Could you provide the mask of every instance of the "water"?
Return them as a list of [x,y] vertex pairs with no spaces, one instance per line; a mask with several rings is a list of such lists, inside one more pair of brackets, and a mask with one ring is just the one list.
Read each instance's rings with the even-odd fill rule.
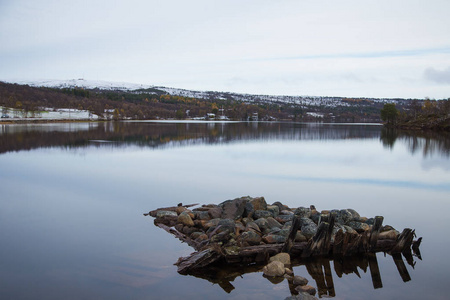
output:
[[264,196],[269,203],[279,201],[292,207],[315,205],[317,209],[354,208],[363,216],[384,215],[386,223],[400,230],[407,227],[415,228],[418,235],[423,237],[421,251],[423,260],[415,259],[414,269],[405,262],[410,281],[403,281],[391,256],[378,253],[376,257],[382,287],[374,288],[366,257],[346,264],[348,274],[340,274],[340,262],[325,261],[299,262],[294,268],[294,274],[306,277],[312,286],[323,289],[317,274],[310,270],[319,267],[325,272],[330,265],[332,284],[328,283],[321,295],[332,295],[336,299],[424,299],[448,299],[447,290],[450,263],[446,256],[450,243],[447,231],[447,217],[450,206],[450,139],[448,135],[386,132],[378,125],[265,123],[204,123],[124,122],[120,123],[87,123],[16,125],[0,125],[0,294],[2,299],[177,299],[188,297],[199,299],[283,299],[291,295],[287,281],[275,284],[264,278],[258,268],[234,273],[220,271],[221,277],[210,281],[192,276],[180,276],[173,265],[179,257],[188,255],[193,250],[153,224],[153,219],[141,215],[150,210],[179,203],[217,203],[246,195]]

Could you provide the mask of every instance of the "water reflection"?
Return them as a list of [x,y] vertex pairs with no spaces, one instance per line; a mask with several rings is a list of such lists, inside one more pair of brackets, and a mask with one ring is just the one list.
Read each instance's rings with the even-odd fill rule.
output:
[[121,147],[125,145],[133,145],[141,147],[184,146],[199,144],[209,144],[226,143],[243,140],[326,140],[365,138],[379,138],[379,126],[334,126],[330,125],[312,126],[307,124],[291,123],[248,123],[244,122],[230,123],[179,123],[157,122],[104,122],[106,123],[43,124],[21,125],[2,125],[0,135],[0,153],[49,147],[70,147],[105,146],[98,142],[110,141],[109,147]]
[[440,155],[446,157],[450,157],[450,133],[446,132],[418,131],[410,131],[398,130],[390,128],[383,128],[380,135],[380,139],[384,147],[391,149],[393,149],[395,144],[398,140],[405,144],[410,152],[413,154],[422,152],[423,157],[432,157],[436,155]]
[[[319,297],[336,297],[337,295],[333,277],[332,266],[333,264],[335,274],[340,278],[346,275],[354,274],[361,279],[361,271],[365,273],[369,271],[374,289],[378,289],[383,288],[383,283],[377,257],[375,253],[367,253],[350,257],[318,258],[303,260],[293,260],[291,265],[293,272],[300,272],[305,269],[314,282],[310,282],[307,284],[315,286]],[[255,264],[246,266],[240,265],[212,266],[197,272],[191,273],[186,276],[192,276],[206,280],[221,287],[225,292],[230,293],[235,289],[232,282],[246,274],[253,273],[262,273],[263,265],[256,265]],[[400,254],[383,254],[391,256],[396,267],[399,275],[403,282],[409,282],[411,278],[403,259],[414,269],[416,263],[410,250]],[[272,284],[282,284],[286,281],[284,277],[276,277],[272,278],[266,277]],[[295,289],[292,278],[288,278],[287,281],[291,295],[297,295],[298,293]],[[415,252],[414,257],[421,259],[420,255]]]

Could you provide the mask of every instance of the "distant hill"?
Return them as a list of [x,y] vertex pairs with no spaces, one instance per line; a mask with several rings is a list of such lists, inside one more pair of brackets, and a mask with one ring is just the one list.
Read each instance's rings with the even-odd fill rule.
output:
[[347,98],[343,97],[319,96],[292,96],[258,95],[211,91],[199,91],[138,84],[75,79],[67,80],[16,81],[16,83],[0,83],[0,104],[16,109],[18,105],[27,110],[36,110],[40,107],[73,108],[88,110],[102,118],[128,119],[185,118],[202,117],[209,113],[221,114],[235,120],[248,120],[256,117],[260,120],[281,120],[310,121],[317,120],[347,122],[379,122],[379,112],[385,103],[395,103],[400,110],[406,109],[412,99]]

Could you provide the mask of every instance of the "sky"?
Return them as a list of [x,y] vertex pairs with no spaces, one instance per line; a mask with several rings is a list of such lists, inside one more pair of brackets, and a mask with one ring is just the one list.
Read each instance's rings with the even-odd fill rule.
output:
[[261,94],[392,98],[415,98],[448,99],[450,94],[450,1],[446,0],[339,0],[238,0],[149,0],[145,1],[83,0],[0,0],[0,81],[56,79],[84,79],[135,83],[198,90],[206,90]]

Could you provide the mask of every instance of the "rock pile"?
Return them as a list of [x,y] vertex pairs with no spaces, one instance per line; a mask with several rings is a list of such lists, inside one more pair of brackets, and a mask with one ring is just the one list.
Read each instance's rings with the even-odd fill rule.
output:
[[[306,207],[291,208],[279,202],[269,205],[263,197],[252,198],[248,196],[222,202],[218,204],[208,204],[191,210],[185,206],[172,207],[160,209],[150,212],[151,216],[155,217],[155,223],[161,223],[174,228],[194,242],[191,243],[197,250],[206,245],[215,244],[228,247],[234,246],[241,247],[269,244],[276,244],[285,243],[291,229],[294,217],[300,217],[300,229],[295,233],[295,242],[307,242],[315,235],[321,222],[327,222],[331,213],[336,216],[331,236],[332,243],[336,234],[340,230],[344,233],[350,233],[355,234],[369,231],[374,223],[374,218],[361,217],[354,209],[326,210],[318,211],[314,206]],[[396,240],[400,233],[390,226],[384,226],[380,229],[379,240],[386,239]]]

